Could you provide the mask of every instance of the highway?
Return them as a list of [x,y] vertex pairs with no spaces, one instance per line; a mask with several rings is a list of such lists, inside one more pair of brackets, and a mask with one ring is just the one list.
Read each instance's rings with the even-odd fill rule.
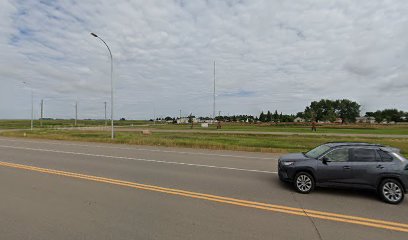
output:
[[308,195],[296,194],[291,186],[280,182],[277,175],[277,154],[171,148],[127,145],[24,139],[0,138],[0,239],[143,239],[328,239],[408,239],[408,198],[400,205],[385,204],[376,197],[375,193],[359,190],[319,189]]

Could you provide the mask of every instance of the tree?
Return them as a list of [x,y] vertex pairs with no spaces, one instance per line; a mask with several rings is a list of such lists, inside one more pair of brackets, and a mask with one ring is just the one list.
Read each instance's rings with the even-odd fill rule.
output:
[[195,116],[191,115],[193,114],[191,112],[190,115],[188,117],[188,122],[191,123],[190,129],[191,128],[193,128],[194,124],[194,120]]
[[398,111],[397,109],[386,109],[382,111],[382,113],[383,117],[389,122],[391,121],[398,122],[402,121],[402,118],[404,114],[402,111]]
[[305,118],[305,113],[303,112],[298,112],[295,117],[297,117],[305,119],[306,117]]
[[315,119],[315,114],[311,108],[310,107],[306,107],[304,113],[304,119],[308,121],[314,121]]
[[279,121],[279,115],[277,111],[276,109],[273,115],[273,119],[275,123]]
[[310,106],[305,108],[304,116],[307,120],[326,121],[334,121],[337,117],[341,118],[343,123],[346,122],[355,122],[355,118],[360,115],[360,106],[358,103],[348,100],[349,99],[335,100],[336,101],[326,99],[322,99],[319,101],[315,101],[311,102]]
[[263,111],[262,111],[259,117],[259,121],[264,122],[266,122],[266,116]]
[[405,113],[396,109],[386,109],[382,110],[378,110],[375,112],[366,112],[365,116],[366,115],[368,117],[374,117],[377,123],[378,122],[379,123],[385,120],[388,122],[392,121],[397,122],[401,122],[406,115],[408,113]]
[[295,115],[290,115],[282,114],[280,117],[280,121],[283,122],[293,122],[296,117]]
[[355,122],[356,116],[357,118],[360,114],[360,107],[361,107],[358,103],[351,101],[347,99],[342,99],[344,100],[336,100],[335,103],[336,108],[338,116],[342,119],[342,123],[347,122]]
[[376,122],[379,123],[383,120],[382,113],[380,110],[375,111],[377,112],[366,112],[365,116],[368,117],[374,117]]
[[272,120],[272,115],[270,111],[268,110],[266,117],[266,122],[271,122]]
[[192,115],[192,112],[188,117],[188,122],[191,123],[192,123],[194,118],[196,117]]

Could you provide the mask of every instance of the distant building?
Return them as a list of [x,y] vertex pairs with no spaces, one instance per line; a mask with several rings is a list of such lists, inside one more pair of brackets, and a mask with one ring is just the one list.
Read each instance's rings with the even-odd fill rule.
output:
[[181,118],[177,119],[177,124],[184,124],[188,123],[188,120],[190,119],[186,118]]
[[333,122],[336,123],[342,123],[343,122],[342,118],[335,118],[337,119]]
[[305,119],[298,117],[294,119],[294,122],[299,123],[301,123],[305,122]]
[[374,124],[375,122],[375,118],[373,117],[367,117],[363,116],[365,117],[357,117],[356,120],[357,123],[367,123]]
[[[185,118],[181,118],[177,119],[177,124],[185,124],[189,123],[189,118],[187,117],[183,117]],[[193,123],[197,123],[199,122],[197,118],[192,118]]]

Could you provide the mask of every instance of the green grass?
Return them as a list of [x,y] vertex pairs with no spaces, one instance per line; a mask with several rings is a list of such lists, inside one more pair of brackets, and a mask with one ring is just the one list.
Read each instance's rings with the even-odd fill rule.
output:
[[[356,134],[376,134],[399,135],[408,135],[408,124],[393,125],[365,124],[351,124],[343,125],[332,124],[328,125],[318,125],[316,130],[320,133],[333,133]],[[259,124],[237,123],[223,123],[222,127],[219,131],[241,131],[264,132],[280,132],[303,133],[307,133],[311,132],[310,125],[304,124],[281,124],[267,123]],[[141,120],[127,120],[125,121],[114,121],[115,126],[134,128],[138,128],[142,125],[150,125],[147,127],[153,129],[174,130],[187,130],[191,129],[189,124],[158,124],[154,125],[152,122]],[[26,129],[30,128],[30,120],[0,120],[0,129]],[[74,120],[42,120],[42,128],[70,127],[74,127]],[[77,125],[79,127],[105,126],[104,120],[78,120]],[[210,131],[216,131],[216,125],[212,125],[208,128],[201,128],[200,124],[195,124],[193,129],[196,129]],[[34,120],[34,128],[40,128],[41,126],[39,120]]]
[[1,136],[17,137],[38,138],[60,140],[85,141],[94,142],[119,143],[159,146],[197,148],[225,150],[235,150],[259,152],[274,152],[278,153],[291,152],[299,152],[306,151],[320,144],[331,141],[360,142],[378,143],[395,147],[400,148],[404,155],[408,156],[408,139],[404,138],[384,138],[362,137],[334,137],[314,135],[313,136],[305,135],[295,135],[291,136],[283,135],[276,135],[272,136],[268,135],[234,134],[198,133],[154,133],[151,135],[145,136],[138,132],[116,132],[116,139],[111,141],[109,132],[97,131],[80,131],[62,130],[42,129],[44,130],[0,132]]
[[[67,127],[74,127],[74,120],[70,119],[62,119],[60,120],[34,120],[33,124],[34,128],[40,128],[40,127],[44,128]],[[29,129],[31,124],[29,120],[0,120],[0,129]],[[77,126],[80,127],[102,126],[106,125],[104,120],[77,120]],[[138,120],[128,120],[124,121],[114,121],[115,126],[128,126],[137,125],[148,124],[148,121]],[[108,121],[108,126],[110,123]]]
[[[339,125],[332,124],[328,125],[318,125],[316,130],[320,133],[333,133],[356,134],[378,134],[401,135],[408,135],[408,124],[395,125],[363,124],[359,124]],[[223,123],[220,131],[243,131],[266,132],[283,132],[306,133],[312,132],[310,125],[304,124],[250,124],[228,123]],[[160,129],[183,130],[191,129],[189,124],[161,124],[159,125],[150,125],[149,128]],[[194,129],[213,131],[216,130],[216,125],[212,125],[208,128],[201,128],[199,124],[194,125]]]

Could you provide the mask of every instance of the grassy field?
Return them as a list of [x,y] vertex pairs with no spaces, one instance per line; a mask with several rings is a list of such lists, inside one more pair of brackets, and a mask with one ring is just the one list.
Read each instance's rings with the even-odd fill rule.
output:
[[[316,130],[320,133],[333,133],[356,134],[376,134],[399,135],[408,135],[408,124],[395,125],[363,124],[347,124],[343,125],[335,124],[330,124],[328,125],[318,125]],[[241,131],[264,132],[281,132],[304,133],[311,132],[310,125],[304,124],[265,124],[223,123],[222,127],[219,131]],[[141,127],[146,128],[154,129],[185,130],[191,129],[191,124],[153,124],[152,122],[141,120],[127,120],[125,121],[114,121],[115,126],[135,128]],[[74,127],[74,120],[70,120],[43,120],[42,123],[38,120],[34,120],[34,128],[45,128],[68,127]],[[30,128],[30,120],[0,120],[0,129],[26,129]],[[78,120],[77,127],[105,126],[104,120]],[[215,125],[210,125],[209,128],[202,128],[199,124],[195,124],[194,129],[213,131],[217,130]]]
[[138,132],[117,132],[115,140],[111,141],[109,132],[97,131],[82,131],[62,130],[42,129],[44,130],[24,131],[18,131],[0,132],[1,136],[49,139],[60,140],[86,141],[95,142],[120,143],[143,145],[196,148],[227,150],[236,150],[260,152],[273,152],[278,153],[306,151],[322,143],[333,141],[352,141],[376,143],[387,145],[400,148],[405,156],[408,156],[408,139],[404,138],[386,138],[364,137],[332,137],[315,135],[311,136],[297,135],[290,136],[280,135],[273,136],[265,135],[234,134],[196,133],[155,133],[145,136]]
[[[67,127],[74,127],[74,120],[70,119],[63,119],[61,120],[35,120],[33,123],[34,128],[40,128],[40,127],[44,128]],[[30,120],[0,120],[0,129],[30,129]],[[103,126],[105,125],[105,120],[77,120],[77,127]],[[148,124],[148,121],[138,120],[128,120],[124,121],[114,121],[115,126],[126,126],[139,125]],[[108,126],[110,123],[108,120]]]
[[[379,134],[402,135],[408,135],[408,124],[395,125],[363,124],[347,124],[343,125],[339,124],[330,124],[328,125],[318,125],[316,130],[320,133],[334,133],[357,134]],[[284,132],[307,133],[312,131],[310,125],[304,124],[250,124],[228,123],[224,123],[219,131],[244,131],[267,132]],[[149,128],[160,129],[191,129],[189,124],[160,124],[155,125],[150,125]],[[201,128],[199,124],[194,125],[194,129],[206,130],[211,131],[217,130],[216,125],[212,125],[208,128]]]

